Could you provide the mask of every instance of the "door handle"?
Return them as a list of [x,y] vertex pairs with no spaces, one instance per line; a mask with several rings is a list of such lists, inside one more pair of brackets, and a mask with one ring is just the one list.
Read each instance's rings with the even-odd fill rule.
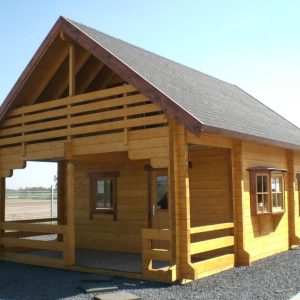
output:
[[152,213],[153,217],[155,214],[156,208],[155,210],[155,205],[153,205],[152,208]]

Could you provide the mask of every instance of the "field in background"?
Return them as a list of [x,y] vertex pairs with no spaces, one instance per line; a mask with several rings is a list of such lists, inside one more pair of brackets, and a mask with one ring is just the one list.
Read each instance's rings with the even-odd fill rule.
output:
[[28,219],[51,218],[57,218],[57,197],[56,190],[51,188],[47,189],[41,189],[35,188],[32,189],[6,190],[6,202],[5,217],[7,221],[12,220],[24,220]]

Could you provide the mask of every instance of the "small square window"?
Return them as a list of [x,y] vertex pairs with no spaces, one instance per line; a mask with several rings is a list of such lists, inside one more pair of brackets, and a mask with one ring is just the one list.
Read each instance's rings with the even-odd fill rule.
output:
[[120,174],[117,172],[100,172],[98,173],[92,173],[88,174],[90,181],[90,219],[93,219],[93,215],[101,213],[106,214],[113,214],[115,221],[117,218],[117,176]]
[[96,209],[112,209],[113,207],[113,180],[109,179],[100,179],[96,181]]

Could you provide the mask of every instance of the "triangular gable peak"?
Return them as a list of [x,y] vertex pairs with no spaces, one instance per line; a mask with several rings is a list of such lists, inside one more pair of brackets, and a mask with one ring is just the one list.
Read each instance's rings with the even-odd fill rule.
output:
[[75,42],[77,56],[76,60],[78,65],[82,64],[83,71],[79,68],[85,75],[78,75],[79,85],[84,84],[79,80],[87,74],[93,76],[87,64],[95,65],[95,61],[105,66],[100,82],[114,73],[120,84],[122,80],[134,86],[137,90],[159,106],[166,114],[180,123],[192,133],[198,137],[204,131],[208,133],[219,134],[233,138],[258,142],[293,149],[300,149],[300,129],[266,106],[236,86],[223,81],[135,46],[102,33],[94,29],[67,19],[60,17],[4,102],[0,110],[0,120],[3,119],[9,109],[66,96],[68,87],[67,83],[68,63],[69,55],[68,42],[63,42],[60,37],[60,33],[64,32],[65,38]]
[[85,33],[72,22],[61,16],[53,27],[1,106],[0,117],[3,120],[8,111],[14,108],[47,101],[63,98],[68,96],[69,82],[69,72],[70,46],[73,42],[76,48],[75,57],[75,71],[76,77],[75,94],[79,94],[128,83],[132,85],[152,101],[160,106],[163,111],[180,122],[194,134],[199,135],[201,131],[201,123],[181,107],[158,90],[138,74]]

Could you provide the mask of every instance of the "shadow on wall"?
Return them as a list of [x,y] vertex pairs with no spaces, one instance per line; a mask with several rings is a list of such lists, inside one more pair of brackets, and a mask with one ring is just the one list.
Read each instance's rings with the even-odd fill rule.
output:
[[274,215],[270,214],[266,214],[268,215],[263,215],[251,216],[251,220],[253,229],[254,237],[259,237],[268,235],[276,231],[284,214],[276,214]]

